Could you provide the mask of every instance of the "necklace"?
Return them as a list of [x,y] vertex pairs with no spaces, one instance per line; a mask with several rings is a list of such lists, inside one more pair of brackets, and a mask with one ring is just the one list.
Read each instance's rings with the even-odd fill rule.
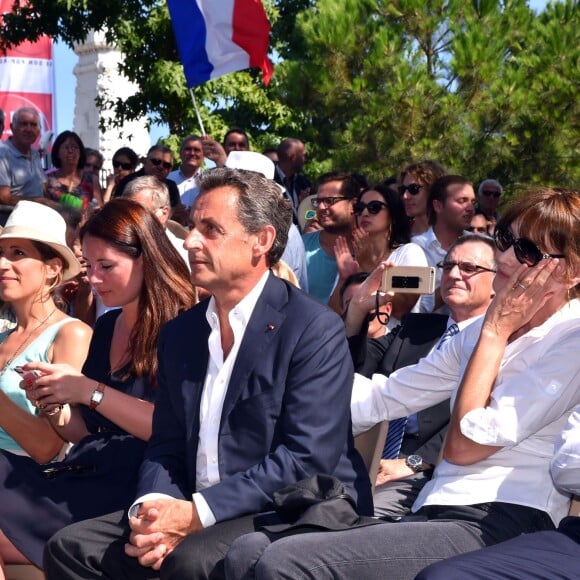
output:
[[5,373],[12,363],[20,353],[32,335],[39,329],[48,322],[48,321],[56,311],[56,307],[37,325],[27,334],[25,338],[20,344],[9,358],[0,371],[0,377]]

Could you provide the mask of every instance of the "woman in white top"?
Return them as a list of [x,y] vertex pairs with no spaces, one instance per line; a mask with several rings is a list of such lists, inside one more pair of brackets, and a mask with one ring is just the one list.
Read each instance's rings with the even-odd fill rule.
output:
[[[387,261],[397,266],[427,266],[427,259],[421,247],[410,241],[409,224],[400,195],[387,187],[378,185],[364,191],[354,207],[358,227],[352,233],[353,259],[346,240],[341,237],[336,241],[335,250],[339,274],[338,290],[347,278],[355,272],[371,272],[382,262]],[[398,325],[403,315],[412,312],[418,311],[418,295],[399,293],[391,298],[392,310],[387,327],[388,331]]]
[[[240,577],[251,568],[256,578],[384,578],[411,579],[426,566],[439,560],[500,542],[524,533],[552,529],[568,511],[569,497],[557,490],[548,473],[555,440],[575,406],[580,404],[580,299],[580,256],[578,230],[580,219],[580,193],[557,189],[539,189],[516,201],[500,219],[495,233],[497,272],[494,284],[496,296],[483,319],[466,328],[412,367],[405,367],[386,378],[375,374],[371,380],[356,376],[351,405],[354,432],[361,432],[380,421],[398,418],[428,407],[451,395],[454,405],[442,461],[413,506],[414,515],[407,520],[328,534],[306,534],[284,538],[270,545],[259,533],[243,537],[232,545],[226,564],[230,579]],[[372,275],[380,279],[380,270]]]

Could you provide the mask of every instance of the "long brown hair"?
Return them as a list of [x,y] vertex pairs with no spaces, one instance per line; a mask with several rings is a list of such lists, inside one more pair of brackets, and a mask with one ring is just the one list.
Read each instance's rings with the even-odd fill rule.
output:
[[117,198],[110,201],[83,226],[80,233],[81,242],[86,234],[101,239],[118,251],[134,259],[142,256],[143,268],[143,282],[139,298],[139,317],[130,335],[131,351],[128,374],[140,377],[147,374],[154,386],[157,382],[157,342],[161,326],[196,303],[196,294],[186,265],[167,237],[162,226],[152,213],[136,202],[123,198]]

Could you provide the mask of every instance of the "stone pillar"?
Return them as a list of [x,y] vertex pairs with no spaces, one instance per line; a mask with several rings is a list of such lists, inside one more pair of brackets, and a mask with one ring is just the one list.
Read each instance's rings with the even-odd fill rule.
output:
[[76,86],[74,120],[73,130],[80,136],[85,146],[99,150],[105,158],[104,167],[107,173],[112,171],[111,159],[115,151],[122,146],[129,146],[140,156],[144,156],[150,146],[150,136],[146,126],[146,119],[128,122],[121,128],[100,130],[99,123],[101,118],[112,118],[112,111],[98,109],[95,101],[96,97],[125,99],[135,93],[137,89],[136,85],[121,75],[118,70],[118,65],[122,58],[121,51],[107,44],[104,33],[91,31],[84,43],[75,46],[75,53],[80,58],[73,71],[77,79]]

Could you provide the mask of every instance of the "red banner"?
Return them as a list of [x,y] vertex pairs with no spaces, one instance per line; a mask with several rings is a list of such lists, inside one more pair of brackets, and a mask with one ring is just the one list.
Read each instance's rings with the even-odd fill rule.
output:
[[[0,108],[4,111],[6,119],[3,139],[10,135],[10,120],[14,112],[20,107],[27,106],[36,108],[39,112],[41,120],[41,130],[42,134],[52,130],[55,125],[53,100],[54,90],[54,77],[52,39],[46,36],[40,38],[36,43],[25,42],[14,48],[8,50],[6,54],[0,55]],[[11,11],[15,0],[0,0],[0,15]]]

